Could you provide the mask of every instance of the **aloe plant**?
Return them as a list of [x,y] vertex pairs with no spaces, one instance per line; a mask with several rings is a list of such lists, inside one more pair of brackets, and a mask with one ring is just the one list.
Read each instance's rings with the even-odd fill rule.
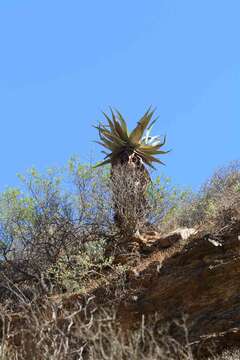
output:
[[[96,167],[102,166],[108,164],[112,166],[111,175],[114,183],[114,173],[119,166],[124,168],[127,173],[133,168],[139,171],[134,172],[136,177],[135,182],[138,187],[139,198],[140,203],[146,205],[146,201],[145,192],[150,179],[149,173],[147,169],[148,166],[154,169],[153,162],[164,164],[161,160],[156,157],[158,155],[164,155],[169,152],[161,149],[165,145],[166,137],[162,140],[161,140],[160,136],[152,136],[151,133],[157,118],[153,119],[154,111],[150,107],[143,116],[139,120],[136,127],[130,132],[128,129],[127,124],[121,113],[117,110],[111,110],[111,114],[109,117],[105,112],[103,114],[108,124],[101,123],[97,126],[95,126],[99,133],[100,141],[95,141],[99,144],[104,147],[103,152],[105,156],[104,161],[96,165]],[[124,220],[122,215],[120,216],[116,205],[115,207],[116,211],[115,218],[118,224],[122,223]],[[141,185],[139,190],[139,174],[142,174]],[[124,209],[122,209],[122,214],[124,214]]]

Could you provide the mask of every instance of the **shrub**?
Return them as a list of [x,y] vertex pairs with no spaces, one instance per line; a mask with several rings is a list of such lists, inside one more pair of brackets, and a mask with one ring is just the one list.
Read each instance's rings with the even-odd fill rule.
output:
[[205,183],[197,194],[193,194],[183,202],[181,207],[179,207],[175,214],[176,223],[180,226],[185,226],[192,227],[201,225],[205,227],[206,229],[220,231],[226,226],[231,226],[232,222],[233,222],[240,218],[239,204],[240,204],[240,161],[235,161],[224,167],[218,169],[209,180]]
[[57,261],[61,254],[68,258],[79,251],[84,251],[84,244],[94,241],[103,246],[105,239],[109,236],[111,220],[111,206],[109,206],[109,191],[105,191],[107,174],[99,170],[94,170],[89,166],[82,166],[76,159],[71,159],[66,169],[49,169],[45,175],[39,174],[35,169],[31,169],[26,176],[20,176],[23,185],[23,189],[8,189],[0,197],[0,224],[1,244],[0,253],[2,261],[2,274],[15,282],[21,282],[27,280],[35,280],[39,282],[44,272]]
[[[18,308],[18,314],[14,313],[5,306],[0,309],[2,324],[1,328],[3,335],[1,350],[1,360],[33,360],[78,360],[93,360],[104,359],[121,360],[130,359],[134,360],[157,359],[186,360],[193,359],[190,346],[187,341],[181,344],[175,339],[168,335],[168,329],[163,327],[157,316],[153,316],[146,321],[144,317],[138,327],[127,333],[122,332],[114,310],[110,309],[96,310],[91,304],[91,298],[84,307],[75,300],[74,310],[68,310],[62,307],[62,303],[44,298],[35,301],[30,304],[21,304]],[[186,328],[179,329],[185,335]]]
[[[239,161],[217,171],[204,185],[199,193],[195,194],[189,190],[182,190],[172,185],[170,179],[163,176],[156,177],[147,188],[145,205],[138,198],[137,183],[132,180],[138,178],[129,173],[120,173],[125,170],[121,167],[114,175],[114,183],[110,178],[110,169],[94,168],[89,165],[83,165],[73,157],[65,168],[59,169],[50,169],[43,175],[32,169],[24,176],[20,176],[23,186],[19,189],[7,189],[0,197],[0,233],[1,237],[0,250],[1,286],[8,287],[7,280],[19,284],[27,280],[37,282],[44,291],[49,290],[43,279],[44,275],[51,276],[62,286],[70,291],[83,287],[89,274],[99,271],[112,264],[112,257],[116,251],[111,249],[119,247],[119,252],[124,251],[120,244],[130,240],[136,228],[152,225],[163,233],[179,226],[195,227],[203,224],[210,229],[215,227],[220,230],[225,226],[229,226],[239,215],[240,189],[240,172]],[[115,226],[114,215],[116,208],[123,221],[121,231]],[[141,186],[141,174],[139,174],[139,186]]]
[[[144,226],[147,222],[157,226],[171,216],[175,210],[180,199],[186,197],[186,192],[182,192],[171,186],[170,180],[160,176],[148,186],[145,206],[138,198],[138,191],[130,173],[119,174],[116,170],[114,182],[110,178],[110,169],[94,168],[89,165],[83,165],[75,158],[71,158],[66,167],[59,169],[49,169],[44,174],[40,174],[36,169],[30,169],[25,176],[20,176],[22,188],[7,189],[0,197],[0,226],[1,242],[0,253],[2,261],[0,265],[1,269],[1,284],[6,289],[6,278],[19,284],[25,281],[37,282],[44,291],[48,289],[47,285],[48,281],[44,282],[42,277],[50,275],[66,289],[79,289],[79,284],[90,273],[97,269],[101,269],[112,261],[108,257],[114,253],[105,250],[111,247],[116,247],[122,239],[129,240],[138,226]],[[115,226],[114,217],[116,207],[123,220],[121,231]],[[141,174],[139,174],[139,186],[141,186]]]
[[190,189],[182,189],[178,187],[173,185],[170,178],[163,175],[160,175],[151,183],[148,189],[148,196],[150,207],[149,217],[148,221],[158,227],[161,232],[165,232],[173,229],[178,226],[177,221],[177,214],[182,208],[185,203],[189,202],[189,199],[194,195]]

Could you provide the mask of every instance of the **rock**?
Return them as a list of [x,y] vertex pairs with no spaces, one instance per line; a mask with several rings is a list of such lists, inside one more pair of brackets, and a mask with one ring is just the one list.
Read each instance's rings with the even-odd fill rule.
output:
[[[157,253],[160,259],[164,251],[160,251],[155,254],[154,261],[148,261],[137,277],[128,283],[131,290],[129,301],[125,298],[119,306],[119,313],[126,328],[126,320],[129,326],[135,322],[140,321],[142,315],[148,315],[156,313],[166,322],[181,318],[184,314],[187,315],[187,324],[189,340],[192,344],[199,344],[204,343],[207,348],[208,341],[214,340],[221,349],[230,345],[240,345],[240,244],[239,239],[240,223],[234,225],[232,229],[228,230],[215,240],[214,234],[210,235],[199,234],[193,229],[178,229],[164,237],[164,241],[176,241],[183,240],[187,242],[180,250],[161,260],[161,266],[157,269]],[[131,300],[135,290],[138,294],[138,299],[133,302]],[[190,241],[186,241],[191,236]]]
[[175,243],[182,240],[186,240],[192,235],[196,234],[197,230],[193,228],[179,228],[165,235],[163,235],[159,232],[155,231],[148,231],[140,232],[142,231],[137,231],[134,237],[134,241],[138,242],[140,245],[141,250],[144,252],[151,252],[155,249],[162,249],[167,248],[171,246]]

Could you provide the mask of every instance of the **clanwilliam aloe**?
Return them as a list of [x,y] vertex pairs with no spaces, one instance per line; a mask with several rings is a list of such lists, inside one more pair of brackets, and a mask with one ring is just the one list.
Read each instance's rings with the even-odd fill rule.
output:
[[[129,133],[126,122],[120,112],[111,110],[110,116],[103,112],[107,122],[106,126],[101,123],[94,128],[98,129],[100,141],[95,141],[106,149],[102,151],[105,155],[104,161],[96,165],[96,167],[102,166],[110,163],[112,168],[111,173],[114,189],[114,183],[120,177],[115,175],[122,169],[121,173],[123,178],[130,177],[135,184],[134,189],[135,195],[137,191],[138,206],[143,207],[147,204],[145,195],[147,186],[150,181],[149,173],[146,166],[154,168],[153,164],[154,162],[162,164],[164,163],[155,156],[158,155],[163,155],[168,152],[161,149],[164,146],[166,139],[161,140],[159,136],[151,136],[151,132],[154,124],[158,118],[153,120],[154,111],[150,107],[138,122],[136,127]],[[119,227],[124,221],[124,217],[126,213],[126,204],[124,209],[119,209],[119,205],[115,204],[115,219]],[[126,189],[122,188],[115,191],[114,201],[121,196]],[[129,202],[134,199],[128,198]]]

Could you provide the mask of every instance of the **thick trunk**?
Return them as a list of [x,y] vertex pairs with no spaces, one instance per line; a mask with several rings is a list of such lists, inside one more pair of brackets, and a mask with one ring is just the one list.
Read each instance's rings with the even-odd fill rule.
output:
[[148,172],[143,163],[141,158],[134,153],[124,152],[116,161],[112,163],[111,177],[112,183],[112,189],[115,215],[114,216],[115,222],[118,227],[125,232],[135,232],[144,219],[147,213],[148,203],[147,205],[146,190],[150,181],[150,177]]

